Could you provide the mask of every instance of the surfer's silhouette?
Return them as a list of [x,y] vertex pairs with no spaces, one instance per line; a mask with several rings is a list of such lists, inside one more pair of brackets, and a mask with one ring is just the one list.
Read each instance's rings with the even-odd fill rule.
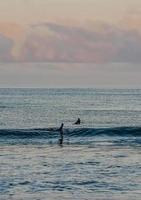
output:
[[80,125],[81,121],[79,117],[76,122],[74,124],[78,125],[79,123]]
[[59,144],[62,145],[63,143],[63,128],[64,124],[62,123],[59,129],[58,129],[60,133],[60,135]]

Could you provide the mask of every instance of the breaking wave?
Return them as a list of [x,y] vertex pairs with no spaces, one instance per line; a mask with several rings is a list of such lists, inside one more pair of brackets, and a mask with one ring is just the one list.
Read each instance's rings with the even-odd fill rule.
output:
[[[64,129],[64,135],[71,137],[90,137],[106,135],[109,136],[132,136],[140,137],[141,135],[141,127],[116,127],[112,128],[74,128],[76,129],[68,128]],[[59,132],[57,128],[37,128],[33,129],[33,128],[31,129],[0,129],[0,138],[3,137],[8,139],[9,138],[27,139],[38,138],[43,139],[54,138],[58,137]]]

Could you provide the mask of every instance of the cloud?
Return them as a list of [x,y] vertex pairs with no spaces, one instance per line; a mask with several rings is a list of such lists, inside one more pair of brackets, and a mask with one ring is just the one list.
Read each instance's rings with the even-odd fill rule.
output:
[[131,31],[129,32],[125,32],[123,36],[120,41],[120,45],[118,49],[118,54],[116,56],[115,61],[118,62],[125,62],[140,63],[141,61],[141,38],[140,34],[135,31]]
[[[73,26],[69,25],[65,25],[54,23],[42,23],[31,25],[26,29],[16,25],[11,34],[10,33],[11,37],[1,32],[0,37],[0,61],[13,61],[15,60],[21,62],[51,62],[92,63],[106,63],[110,62],[141,63],[141,32],[136,28],[131,28],[119,25],[112,25],[100,22],[91,22],[84,25],[80,24]],[[7,29],[8,24],[5,29],[5,33],[8,33]],[[14,37],[15,34],[18,37]]]
[[[102,33],[89,31],[79,27],[72,27],[66,26],[50,23],[44,23],[46,24],[42,24],[35,26],[34,27],[34,31],[28,36],[23,48],[23,54],[25,57],[25,59],[32,60],[44,60],[58,62],[100,62],[107,61],[109,56],[111,56],[107,50],[111,50],[112,55],[114,51],[112,45],[103,38],[101,37],[104,37],[100,34]],[[47,34],[45,35],[41,35],[39,31],[38,27],[45,28],[48,30]]]
[[0,62],[6,62],[13,61],[13,57],[11,51],[12,53],[12,50],[14,43],[10,38],[3,36],[5,35],[0,34]]
[[12,60],[20,60],[20,49],[24,41],[25,36],[27,28],[27,26],[25,25],[20,24],[12,22],[0,22],[0,34],[4,37],[8,39],[12,44],[13,42],[11,52]]
[[6,37],[13,39],[14,41],[18,41],[16,40],[22,37],[21,36],[24,34],[25,28],[25,26],[23,25],[17,24],[19,23],[5,22],[0,22],[0,33],[4,35]]
[[140,32],[141,34],[141,10],[135,9],[133,9],[131,10],[125,14],[122,18],[120,22],[120,26],[124,28],[124,29],[126,28],[128,30],[136,30]]
[[99,25],[99,28],[94,27],[88,28],[78,26],[72,27],[66,25],[62,25],[53,23],[42,23],[31,26],[31,31],[27,37],[23,46],[22,49],[23,60],[32,61],[39,61],[62,62],[92,62],[96,63],[111,62],[141,62],[141,35],[136,31],[130,30],[126,30],[113,25],[103,24]]

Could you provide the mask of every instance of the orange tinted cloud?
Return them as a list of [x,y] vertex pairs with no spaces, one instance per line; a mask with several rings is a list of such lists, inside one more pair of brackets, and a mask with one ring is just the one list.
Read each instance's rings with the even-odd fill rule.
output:
[[0,33],[4,35],[6,37],[12,40],[13,42],[13,46],[11,50],[11,55],[13,55],[13,58],[14,60],[19,59],[20,55],[20,50],[22,43],[23,43],[26,32],[26,27],[24,25],[16,24],[18,23],[8,22],[0,22]]
[[0,22],[0,32],[5,35],[5,36],[13,39],[16,40],[22,36],[20,35],[23,35],[25,30],[24,27],[16,23],[8,22]]

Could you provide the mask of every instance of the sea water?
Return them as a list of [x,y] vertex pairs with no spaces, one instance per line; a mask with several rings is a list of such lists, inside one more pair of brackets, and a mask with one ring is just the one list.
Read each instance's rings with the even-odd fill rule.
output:
[[[141,89],[0,89],[0,200],[28,200],[32,199],[37,200],[70,200],[74,199],[79,200],[111,200],[130,200],[141,200]],[[58,140],[60,136],[58,129],[61,123],[64,123],[64,138],[63,145],[58,145]],[[80,125],[73,125],[78,117],[82,120]]]

